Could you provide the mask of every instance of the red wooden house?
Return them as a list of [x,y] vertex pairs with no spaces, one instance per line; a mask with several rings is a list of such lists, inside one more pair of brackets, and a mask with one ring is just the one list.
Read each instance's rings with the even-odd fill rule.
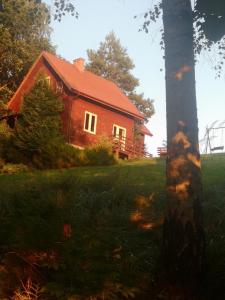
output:
[[15,113],[19,113],[23,99],[23,95],[29,91],[34,83],[39,73],[45,74],[46,78],[52,88],[59,92],[64,103],[65,110],[62,116],[63,124],[63,131],[67,142],[77,147],[82,148],[86,146],[97,142],[101,137],[106,136],[113,139],[114,147],[114,151],[117,151],[120,157],[129,157],[137,155],[144,155],[144,135],[152,135],[148,129],[143,125],[141,125],[141,133],[139,139],[134,138],[135,121],[143,122],[144,117],[123,93],[114,83],[85,70],[84,63],[84,59],[80,58],[75,60],[72,64],[51,54],[46,52],[42,52],[9,102],[8,107]]

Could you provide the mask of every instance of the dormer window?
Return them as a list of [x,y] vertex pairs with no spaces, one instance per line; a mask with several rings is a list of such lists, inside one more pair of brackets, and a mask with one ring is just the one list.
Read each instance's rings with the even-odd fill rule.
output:
[[97,115],[90,112],[85,111],[87,112],[85,112],[84,125],[84,131],[94,134],[96,134],[97,117]]

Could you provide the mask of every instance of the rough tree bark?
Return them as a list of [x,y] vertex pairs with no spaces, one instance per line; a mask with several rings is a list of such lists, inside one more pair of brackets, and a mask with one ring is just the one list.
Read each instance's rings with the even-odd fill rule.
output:
[[202,223],[202,190],[200,157],[198,143],[198,126],[196,100],[195,81],[194,53],[193,48],[193,24],[191,3],[190,0],[163,0],[163,21],[164,27],[165,49],[166,89],[167,125],[168,156],[167,163],[167,202],[164,225],[163,247],[164,259],[166,269],[166,273],[172,281],[187,284],[197,282],[202,271],[202,265],[204,245],[204,235]]

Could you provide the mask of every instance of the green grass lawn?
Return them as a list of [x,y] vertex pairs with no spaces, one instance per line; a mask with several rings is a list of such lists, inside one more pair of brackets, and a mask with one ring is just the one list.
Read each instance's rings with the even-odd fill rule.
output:
[[[134,295],[138,295],[154,283],[160,263],[160,253],[161,229],[165,199],[165,161],[158,159],[152,160],[141,160],[124,162],[118,165],[107,167],[81,167],[67,170],[41,171],[8,175],[0,175],[0,218],[2,226],[0,228],[0,253],[3,266],[0,270],[4,276],[0,276],[0,284],[6,288],[6,282],[13,281],[14,287],[19,285],[18,274],[23,267],[23,272],[20,279],[25,281],[27,274],[32,274],[32,278],[40,283],[47,294],[51,294],[54,299],[67,299],[68,295],[82,295],[83,299],[87,299],[91,295],[97,299],[123,299],[126,295],[129,299]],[[225,156],[202,157],[202,170],[204,190],[204,219],[206,231],[207,258],[204,287],[207,295],[205,299],[224,299],[225,273]],[[17,259],[6,256],[11,252],[16,253]],[[223,298],[211,298],[213,294],[219,295]],[[7,292],[13,289],[8,282]],[[35,258],[30,254],[36,252]],[[12,271],[7,273],[7,269]]]

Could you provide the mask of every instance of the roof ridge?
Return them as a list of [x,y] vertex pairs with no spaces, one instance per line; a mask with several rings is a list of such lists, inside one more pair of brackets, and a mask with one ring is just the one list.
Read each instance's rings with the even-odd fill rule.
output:
[[77,66],[71,62],[65,59],[46,51],[42,51],[48,55],[49,54],[60,60],[65,63],[67,63],[75,68],[77,68],[75,69],[81,73],[81,74],[85,72],[88,73],[92,74],[91,75],[96,77],[104,81],[106,81],[111,84],[112,84],[118,88],[119,88],[122,93],[123,93],[123,92],[119,86],[113,81],[111,80],[96,74],[93,72],[89,70],[85,69],[84,70],[82,73]]

